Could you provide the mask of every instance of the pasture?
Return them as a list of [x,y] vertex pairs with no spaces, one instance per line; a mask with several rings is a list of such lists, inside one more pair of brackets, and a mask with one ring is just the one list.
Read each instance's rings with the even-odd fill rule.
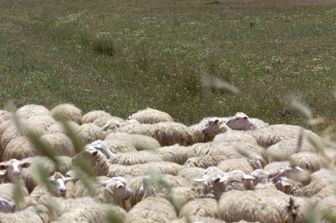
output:
[[[34,103],[51,107],[61,102],[71,102],[85,111],[100,109],[125,118],[127,114],[148,107],[152,107],[168,112],[177,120],[188,124],[197,123],[202,117],[211,115],[226,116],[232,115],[237,111],[242,111],[253,117],[257,117],[271,123],[288,123],[304,125],[304,119],[287,109],[288,99],[292,97],[300,98],[312,109],[314,116],[325,116],[334,121],[336,108],[335,104],[336,14],[335,1],[304,1],[244,0],[240,1],[220,0],[99,0],[95,1],[79,0],[56,1],[50,0],[0,0],[0,103],[5,106],[11,100],[18,106]],[[237,87],[242,93],[235,95],[219,91],[205,92],[201,85],[199,74],[203,71],[215,76]]]

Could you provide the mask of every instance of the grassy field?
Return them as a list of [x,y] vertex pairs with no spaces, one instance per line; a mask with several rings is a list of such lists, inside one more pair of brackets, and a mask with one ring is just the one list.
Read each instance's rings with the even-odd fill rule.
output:
[[[258,117],[272,123],[284,123],[303,124],[303,119],[295,113],[288,113],[286,107],[290,97],[300,97],[312,110],[315,116],[321,115],[329,117],[331,121],[335,121],[336,103],[335,91],[336,75],[336,3],[332,1],[321,1],[245,0],[240,1],[216,0],[57,0],[0,0],[0,101],[3,106],[10,100],[19,106],[29,103],[45,104],[49,108],[60,102],[72,102],[85,112],[95,109],[103,109],[115,115],[125,117],[136,110],[151,107],[166,111],[179,121],[189,124],[199,121],[202,117],[211,115],[226,116],[242,111],[253,117]],[[205,92],[200,83],[200,71],[204,71],[234,85],[241,90],[240,96],[216,91]]]

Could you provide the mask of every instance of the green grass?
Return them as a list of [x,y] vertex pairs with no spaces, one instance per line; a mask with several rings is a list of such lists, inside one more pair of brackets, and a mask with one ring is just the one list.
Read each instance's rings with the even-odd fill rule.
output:
[[[281,116],[291,96],[299,97],[312,109],[314,116],[319,115],[329,117],[331,122],[335,121],[336,108],[334,95],[336,79],[336,46],[335,42],[336,30],[336,7],[328,5],[296,5],[291,1],[255,0],[251,1],[203,0],[101,0],[94,1],[82,0],[53,1],[49,0],[22,0],[16,1],[0,0],[0,101],[3,105],[12,100],[19,106],[30,103],[42,104],[50,108],[59,102],[72,102],[85,112],[96,109],[103,109],[117,116],[126,117],[134,111],[148,107],[152,107],[166,111],[179,121],[189,124],[197,122],[203,117],[212,115],[227,116],[241,110],[251,116],[260,118],[272,123],[281,123],[304,124],[304,119],[295,114]],[[238,96],[221,92],[213,92],[204,97],[199,77],[202,70],[238,87],[242,93]]]

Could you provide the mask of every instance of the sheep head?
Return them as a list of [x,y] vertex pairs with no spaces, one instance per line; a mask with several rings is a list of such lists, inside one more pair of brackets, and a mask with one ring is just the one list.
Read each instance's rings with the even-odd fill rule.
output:
[[27,168],[31,166],[32,163],[28,161],[23,161],[15,159],[11,159],[11,160],[0,163],[0,171],[1,171],[0,175],[5,178],[6,181],[8,181],[12,182],[19,179],[21,177],[22,171],[23,168]]
[[234,130],[248,130],[252,129],[253,126],[249,118],[245,113],[241,112],[237,112],[233,117],[229,119],[226,123],[227,126]]
[[67,182],[73,179],[72,177],[63,176],[61,173],[57,172],[56,172],[51,176],[49,178],[49,182],[51,183],[54,195],[60,197],[66,197],[67,190],[66,185]]
[[6,199],[2,198],[0,198],[0,212],[5,213],[11,213],[15,212],[16,206],[14,203]]
[[224,119],[214,118],[216,119],[212,119],[208,120],[205,126],[202,130],[202,132],[205,136],[211,140],[218,134],[226,132],[229,128],[225,123],[225,121]]

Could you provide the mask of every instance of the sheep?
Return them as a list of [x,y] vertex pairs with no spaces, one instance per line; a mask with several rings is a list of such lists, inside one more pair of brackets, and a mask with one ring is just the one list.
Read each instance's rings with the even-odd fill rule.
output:
[[306,222],[304,215],[305,203],[303,199],[291,197],[273,188],[267,188],[256,189],[255,191],[243,191],[235,190],[228,193],[223,193],[219,201],[219,217],[225,221],[232,222],[242,220],[254,222],[256,221],[265,222],[275,222],[273,223],[282,222]]
[[34,116],[27,118],[28,122],[34,123],[35,125],[40,126],[46,133],[48,129],[48,128],[53,125],[57,123],[55,119],[52,116],[48,115],[40,115],[38,116]]
[[286,157],[298,152],[316,152],[316,150],[312,144],[305,140],[301,141],[301,145],[299,147],[299,139],[288,139],[286,140],[282,140],[279,142],[269,147],[266,152],[270,157],[273,161],[278,161],[285,158]]
[[15,203],[11,201],[6,199],[0,198],[0,212],[3,213],[11,213],[15,212],[16,208],[16,207]]
[[[1,184],[0,185],[0,197],[1,199],[9,201],[11,203],[15,203],[16,198],[15,197],[15,196],[19,196],[15,194],[15,189],[17,186],[13,183],[3,183]],[[20,205],[20,209],[21,209],[30,205],[27,198],[29,194],[28,191],[25,186],[19,183],[19,187],[21,192],[21,196],[18,198],[23,200],[23,204]],[[18,207],[15,207],[15,210],[18,210]]]
[[52,116],[56,119],[61,118],[59,117],[65,118],[68,120],[70,120],[77,123],[77,124],[81,124],[82,115],[82,111],[80,109],[75,106],[71,104],[60,104],[51,109],[50,112],[51,116]]
[[[46,133],[51,134],[56,133],[60,133],[69,134],[68,130],[64,128],[63,124],[59,123],[55,123],[48,128]],[[70,127],[72,131],[78,133],[79,131],[79,127],[80,127],[77,123],[69,120],[64,122]]]
[[78,132],[80,137],[83,141],[83,142],[87,144],[92,142],[96,140],[105,140],[103,139],[107,136],[105,134],[99,127],[92,123],[85,123],[87,124],[82,124],[79,128],[79,132]]
[[229,158],[225,155],[215,155],[217,156],[209,155],[201,155],[203,156],[193,157],[189,158],[185,163],[184,166],[187,167],[197,167],[206,168],[212,166],[216,166],[222,161]]
[[293,195],[296,196],[303,196],[302,185],[301,183],[290,179],[286,177],[281,177],[279,178],[278,178],[274,181],[273,181],[277,189],[287,194]]
[[132,143],[126,141],[111,139],[112,138],[107,138],[101,143],[104,144],[106,148],[108,148],[111,152],[116,153],[134,152],[137,151],[135,147]]
[[[130,198],[132,190],[128,186],[125,177],[111,177],[113,178],[105,177],[97,177],[96,181],[93,186],[94,192],[94,196],[96,200],[105,203],[112,203],[121,207],[125,209],[126,205],[125,201]],[[81,181],[77,181],[75,184],[75,192],[74,197],[92,196],[91,191],[88,191]]]
[[92,111],[91,111],[82,116],[81,123],[92,123],[96,120],[100,118],[109,118],[113,116],[105,111],[101,110],[94,110]]
[[225,120],[221,118],[211,117],[213,118],[206,118],[200,121],[200,123],[190,126],[189,128],[192,134],[195,143],[212,141],[216,135],[222,133],[227,132],[230,128],[225,124]]
[[66,198],[67,194],[67,190],[66,183],[73,179],[70,177],[66,177],[62,174],[58,172],[56,172],[48,178],[48,180],[51,186],[52,187],[48,188],[44,185],[37,185],[33,190],[29,196],[29,200],[32,202],[38,203],[41,197],[45,195],[46,194],[51,193],[53,196]]
[[[297,141],[302,135],[302,140],[305,141],[313,140],[317,142],[321,142],[321,138],[315,133],[309,130],[303,128],[299,126],[293,125],[277,124],[275,125],[270,125],[264,128],[259,129],[251,131],[251,133],[257,140],[259,145],[263,143],[258,142],[262,141],[274,144],[282,140],[296,139]],[[273,143],[271,143],[270,139],[274,139]]]
[[303,194],[308,197],[311,197],[317,194],[322,190],[327,187],[331,186],[335,187],[336,183],[335,174],[335,172],[331,170],[327,170],[322,168],[322,169],[311,174],[311,182],[303,187]]
[[37,223],[45,223],[47,219],[43,219],[43,216],[47,216],[48,215],[46,212],[42,212],[40,206],[36,207],[29,207],[20,211],[12,213],[0,213],[0,219],[1,223],[14,223],[12,222],[19,223],[26,223],[27,221]]
[[162,161],[159,155],[153,152],[149,151],[138,151],[140,152],[135,152],[123,153],[117,154],[111,157],[109,161],[114,164],[129,165],[139,164],[143,163],[152,162],[158,162]]
[[244,172],[239,170],[235,170],[230,172],[222,172],[219,168],[215,167],[210,167],[205,170],[203,177],[199,179],[194,179],[194,181],[199,182],[204,182],[204,192],[212,192],[216,199],[219,199],[222,193],[227,191],[234,190],[244,190],[253,189],[253,180],[255,179],[253,176],[245,174]]
[[205,169],[197,167],[186,167],[188,168],[184,168],[179,171],[177,176],[180,176],[187,180],[189,182],[193,183],[194,181],[194,179],[201,178],[203,176]]
[[32,163],[29,161],[23,160],[11,159],[11,160],[3,162],[0,163],[1,179],[2,182],[14,182],[22,177],[22,170],[31,166]]
[[153,124],[141,124],[136,121],[131,120],[121,125],[115,132],[125,132],[131,134],[138,134],[150,136],[158,140],[161,146],[165,146],[172,145],[177,143],[181,145],[190,145],[194,143],[192,135],[188,127],[180,123],[172,122],[161,122]]
[[320,213],[319,216],[319,222],[331,222],[330,219],[328,220],[327,216],[332,216],[331,220],[332,218],[333,220],[336,213],[336,206],[335,201],[336,197],[335,194],[333,194],[316,203],[316,205],[315,209]]
[[[172,221],[171,223],[187,223],[185,222],[194,223],[224,223],[226,222],[220,219],[208,217],[193,216],[189,216],[187,217],[186,217]],[[242,221],[241,223],[243,223]]]
[[178,207],[182,207],[184,206],[190,201],[194,200],[202,195],[203,194],[199,194],[199,192],[193,188],[189,187],[182,186],[180,187],[173,187],[171,190],[171,196],[175,199],[173,200],[177,203]]
[[241,112],[237,112],[233,117],[228,118],[227,122],[226,120],[226,125],[232,129],[235,130],[242,130],[246,131],[254,128],[249,118],[245,113]]
[[38,169],[43,169],[48,175],[52,175],[55,171],[58,171],[64,174],[72,168],[71,158],[66,156],[57,156],[55,157],[58,161],[57,165],[52,161],[48,158],[43,156],[36,156],[32,157],[29,157],[20,161],[25,162],[31,163],[29,164],[31,165],[27,168],[23,169],[22,174],[22,180],[24,181],[27,188],[30,192],[37,186],[37,175],[36,173],[40,170]]
[[165,199],[159,196],[154,196],[156,197],[149,197],[135,205],[127,214],[125,219],[125,223],[154,223],[154,222],[158,223],[169,222],[177,218],[177,215],[175,210],[173,206]]
[[321,167],[322,165],[320,156],[318,154],[311,152],[301,152],[293,154],[289,157],[289,161],[290,160],[292,165],[298,166],[302,168],[311,172],[313,172],[318,171]]
[[195,156],[193,152],[194,151],[192,147],[190,146],[183,146],[176,144],[174,145],[162,147],[157,150],[157,153],[161,156],[162,160],[172,162],[182,165],[186,162],[188,158]]
[[70,156],[71,157],[75,155],[76,153],[76,151],[72,142],[65,134],[61,133],[55,133],[51,134],[46,134],[39,138],[44,143],[50,148],[58,155]]
[[109,213],[113,213],[114,216],[119,219],[123,219],[126,214],[122,208],[115,206],[107,204],[102,204],[97,202],[93,199],[89,197],[82,197],[84,198],[68,199],[63,199],[58,202],[60,210],[55,222],[61,223],[76,222],[82,222],[103,223],[108,222],[107,219]]
[[18,109],[17,108],[16,114],[21,118],[28,118],[34,116],[49,115],[49,110],[43,106],[41,105],[30,104],[23,106]]
[[140,123],[147,124],[152,124],[162,122],[172,122],[174,121],[172,117],[167,113],[155,109],[149,108],[145,108],[147,109],[141,110],[133,114],[128,117],[129,120],[136,120]]
[[102,128],[102,130],[107,131],[111,131],[115,128],[120,127],[120,124],[126,122],[122,118],[114,116],[106,117],[108,116],[102,116],[93,121],[92,123]]
[[201,199],[197,199],[190,201],[182,207],[181,211],[180,209],[179,217],[186,217],[191,215],[196,216],[207,217],[211,217],[216,218],[218,215],[218,203],[215,199],[209,198],[199,198]]
[[35,148],[27,138],[23,136],[20,136],[10,141],[3,152],[2,158],[3,160],[18,159],[23,159],[29,157],[31,157],[37,155],[37,150],[36,152]]
[[227,172],[235,170],[240,170],[247,174],[249,174],[253,172],[253,168],[250,163],[246,158],[240,158],[238,159],[229,159],[221,161],[217,166],[219,169],[225,172]]
[[257,145],[258,144],[256,139],[249,133],[244,131],[240,131],[232,130],[231,131],[227,131],[227,132],[216,135],[213,140],[214,143],[229,142],[245,142],[255,144]]
[[12,116],[11,113],[5,110],[0,110],[0,124],[6,121],[11,119]]
[[113,133],[108,135],[107,135],[105,139],[106,140],[108,141],[109,139],[114,140],[126,141],[132,144],[138,151],[141,150],[155,150],[160,147],[160,143],[155,139],[154,138],[149,136],[136,134],[118,133]]
[[0,144],[1,142],[1,148],[4,149],[5,149],[10,142],[16,138],[24,135],[25,132],[31,132],[39,136],[43,135],[46,132],[42,126],[26,120],[22,120],[20,121],[21,125],[21,129],[19,129],[13,124],[15,123],[11,123],[2,134]]

